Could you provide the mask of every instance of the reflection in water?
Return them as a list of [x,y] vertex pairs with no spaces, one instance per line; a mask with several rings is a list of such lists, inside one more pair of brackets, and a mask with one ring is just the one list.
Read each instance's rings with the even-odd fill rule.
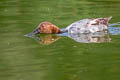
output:
[[60,36],[52,35],[53,34],[49,34],[47,35],[30,35],[32,36],[28,35],[30,36],[24,35],[26,36],[34,39],[41,44],[49,45],[50,44],[61,38]]
[[109,33],[103,32],[99,32],[95,33],[83,34],[70,34],[67,36],[78,42],[85,43],[99,43],[106,42],[110,42],[111,38],[109,37]]
[[40,44],[50,44],[54,42],[59,39],[60,39],[60,36],[51,35],[47,35],[45,36],[40,36],[39,41],[40,39]]
[[84,34],[71,34],[63,35],[65,34],[57,35],[51,35],[53,34],[45,35],[32,35],[30,36],[30,35],[26,37],[30,37],[33,38],[34,39],[41,44],[47,44],[48,45],[56,41],[62,37],[60,36],[66,36],[73,39],[74,40],[81,43],[95,43],[110,42],[111,40],[110,36],[109,38],[109,33],[105,32],[100,32],[96,33]]

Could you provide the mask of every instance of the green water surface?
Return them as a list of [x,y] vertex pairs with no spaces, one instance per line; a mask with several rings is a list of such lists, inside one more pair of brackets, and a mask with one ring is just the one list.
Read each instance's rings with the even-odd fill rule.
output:
[[40,22],[45,21],[49,21],[61,28],[65,28],[66,27],[70,24],[78,20],[86,18],[103,17],[113,16],[112,21],[111,19],[110,23],[120,22],[120,0],[0,0],[0,80],[120,80],[120,35],[110,35],[110,36],[112,40],[111,42],[101,43],[92,43],[88,44],[84,43],[79,43],[67,37],[55,37],[55,41],[52,42],[48,39],[52,36],[45,37],[42,41],[38,42],[35,40],[31,38],[25,37],[24,35],[30,32],[35,29]]

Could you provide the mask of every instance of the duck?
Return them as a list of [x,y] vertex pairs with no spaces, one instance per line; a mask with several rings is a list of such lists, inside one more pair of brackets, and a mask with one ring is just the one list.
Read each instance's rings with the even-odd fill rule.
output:
[[35,30],[34,29],[32,33],[35,34],[56,34],[63,33],[62,29],[61,31],[60,28],[48,21],[43,21],[45,22],[41,22]]
[[72,34],[73,32],[73,34],[84,33],[90,33],[101,32],[107,30],[108,30],[109,22],[111,20],[112,16],[105,18],[97,18],[83,19],[75,22],[69,25],[65,30],[66,32],[67,30],[67,32]]
[[75,22],[66,27],[64,30],[61,29],[55,25],[48,21],[41,22],[36,29],[32,31],[32,34],[56,34],[68,32],[69,33],[92,33],[104,31],[104,30],[108,30],[108,26],[109,22],[112,17],[111,15],[110,17],[104,18],[97,18],[83,19]]

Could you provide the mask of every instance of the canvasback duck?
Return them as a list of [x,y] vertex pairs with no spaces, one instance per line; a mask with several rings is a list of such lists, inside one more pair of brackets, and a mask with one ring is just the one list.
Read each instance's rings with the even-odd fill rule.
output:
[[69,32],[67,33],[91,33],[100,32],[108,29],[109,20],[112,18],[111,16],[107,18],[96,18],[86,19],[80,20],[76,22],[75,22],[68,26],[65,30]]
[[35,34],[43,33],[52,34],[62,33],[62,31],[60,30],[61,29],[51,23],[46,21],[47,22],[41,22],[38,26],[32,33]]

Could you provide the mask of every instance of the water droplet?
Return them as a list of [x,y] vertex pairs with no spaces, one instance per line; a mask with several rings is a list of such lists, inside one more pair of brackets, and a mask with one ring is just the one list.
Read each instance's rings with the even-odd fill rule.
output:
[[34,11],[34,9],[31,9],[31,11]]
[[9,45],[10,45],[9,41],[8,44]]
[[74,46],[72,47],[76,47],[78,46]]
[[9,10],[6,9],[3,11],[7,12]]

